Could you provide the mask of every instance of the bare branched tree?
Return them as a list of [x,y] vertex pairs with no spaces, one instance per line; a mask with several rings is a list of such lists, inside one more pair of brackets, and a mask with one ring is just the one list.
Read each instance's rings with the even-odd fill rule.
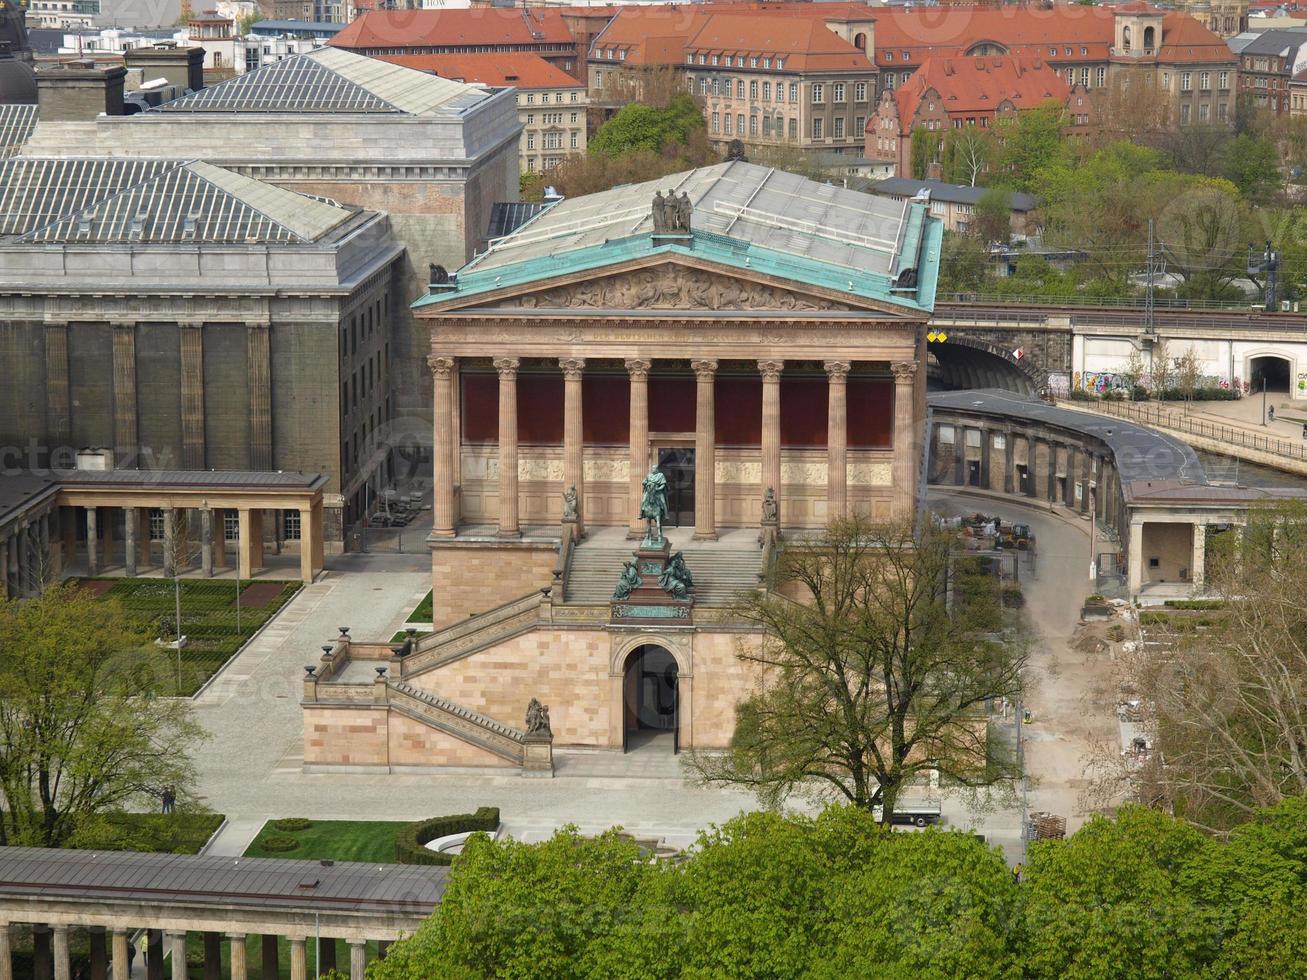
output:
[[781,593],[754,594],[743,600],[738,613],[761,631],[741,642],[737,656],[762,678],[756,692],[739,705],[732,744],[725,754],[695,756],[694,765],[705,782],[751,788],[769,806],[797,791],[841,797],[863,808],[882,807],[882,820],[889,823],[904,787],[936,770],[942,780],[966,787],[1000,787],[1018,776],[1019,766],[1010,746],[989,733],[989,708],[1001,698],[1017,699],[1028,648],[1002,605],[998,580],[958,553],[955,535],[931,527],[915,534],[910,524],[881,525],[853,519],[833,524],[819,540],[790,544],[781,555],[777,579]]

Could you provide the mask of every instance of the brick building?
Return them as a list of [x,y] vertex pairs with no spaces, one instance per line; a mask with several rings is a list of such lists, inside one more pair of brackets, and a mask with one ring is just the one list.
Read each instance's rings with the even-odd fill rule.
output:
[[518,114],[523,130],[520,140],[520,167],[523,172],[538,172],[556,165],[570,155],[583,154],[587,146],[587,90],[583,83],[534,54],[485,54],[459,55],[428,54],[379,56],[383,60],[461,82],[516,89]]
[[675,69],[683,74],[685,87],[702,103],[710,140],[722,146],[737,138],[749,145],[785,143],[809,150],[860,155],[864,125],[874,106],[877,72],[866,54],[875,25],[871,11],[848,4],[788,4],[759,10],[750,5],[706,5],[692,13],[673,8],[624,7],[592,44],[589,56],[589,85],[599,99],[605,90],[617,89],[619,101],[639,93],[639,72],[658,67]]
[[1293,114],[1291,91],[1295,90],[1295,77],[1307,68],[1307,27],[1270,30],[1236,39],[1230,45],[1237,53],[1239,65],[1239,94],[1248,99],[1253,106],[1283,115]]
[[567,73],[579,78],[585,55],[561,11],[543,7],[523,8],[480,7],[472,9],[408,10],[371,10],[364,13],[343,29],[329,42],[332,46],[367,55],[458,54],[534,54]]
[[1038,107],[1050,101],[1066,106],[1073,131],[1085,128],[1090,121],[1090,107],[1079,84],[1070,89],[1059,74],[1040,59],[1005,56],[978,56],[951,58],[930,58],[915,71],[907,84],[885,92],[865,131],[865,154],[870,158],[895,160],[899,177],[911,174],[911,136],[919,126],[934,136],[932,163],[937,162],[947,133],[972,127],[988,130],[994,123],[1014,118],[1019,112]]

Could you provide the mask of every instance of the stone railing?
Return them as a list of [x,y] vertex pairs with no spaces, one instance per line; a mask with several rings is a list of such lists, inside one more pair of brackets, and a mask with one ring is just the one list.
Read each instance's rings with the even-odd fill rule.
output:
[[571,569],[572,560],[576,545],[575,522],[564,522],[556,562],[552,574],[552,594],[561,597],[566,595],[566,588]]
[[408,678],[463,658],[489,646],[529,630],[538,623],[549,621],[549,599],[550,589],[535,590],[520,598],[441,630],[419,641],[416,649],[396,665],[401,678]]
[[320,677],[306,679],[304,683],[303,702],[307,704],[326,704],[355,705],[376,703],[377,693],[376,685],[372,682],[352,683],[342,683],[338,682],[324,683]]
[[385,693],[389,707],[414,717],[422,722],[519,766],[524,763],[526,733],[431,693],[415,688],[400,681],[390,680],[385,683]]

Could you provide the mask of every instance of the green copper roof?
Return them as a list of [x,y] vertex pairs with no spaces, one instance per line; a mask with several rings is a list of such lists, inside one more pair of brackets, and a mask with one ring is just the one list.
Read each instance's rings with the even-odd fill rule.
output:
[[[899,203],[743,162],[731,162],[560,202],[543,211],[464,266],[451,286],[426,295],[413,304],[415,308],[435,304],[466,305],[459,301],[475,295],[615,265],[656,254],[679,254],[923,312],[933,309],[943,227],[922,202]],[[654,235],[649,203],[655,190],[687,195],[693,208],[691,236]]]

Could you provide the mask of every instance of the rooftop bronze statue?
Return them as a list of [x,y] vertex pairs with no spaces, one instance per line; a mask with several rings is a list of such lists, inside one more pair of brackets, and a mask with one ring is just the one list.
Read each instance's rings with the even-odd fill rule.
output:
[[667,484],[665,476],[655,466],[650,469],[642,484],[643,491],[639,516],[646,521],[647,532],[643,544],[651,546],[661,545],[663,540],[662,525],[667,513]]

